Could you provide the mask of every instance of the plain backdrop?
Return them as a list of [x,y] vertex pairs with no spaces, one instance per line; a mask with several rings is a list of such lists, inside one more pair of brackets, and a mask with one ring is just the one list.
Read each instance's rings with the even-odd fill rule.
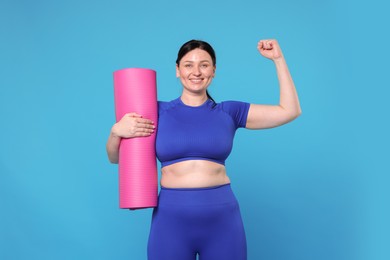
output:
[[167,101],[178,97],[181,92],[180,82],[175,76],[175,62],[178,49],[186,40],[197,39],[208,41],[215,48],[217,55],[217,73],[209,91],[216,101],[235,100],[266,104],[277,104],[279,92],[275,68],[272,62],[262,57],[256,50],[258,40],[275,38],[279,41],[297,88],[303,112],[297,120],[278,128],[258,131],[242,129],[237,131],[233,151],[226,164],[234,192],[239,200],[248,242],[249,260],[390,260],[389,126],[388,33],[385,27],[389,20],[385,4],[378,1],[253,0],[143,1],[124,0],[96,1],[0,0],[0,259],[145,259],[152,209],[133,211],[119,209],[117,165],[109,164],[104,146],[114,121],[113,70],[132,67],[150,68],[157,71],[158,99]]

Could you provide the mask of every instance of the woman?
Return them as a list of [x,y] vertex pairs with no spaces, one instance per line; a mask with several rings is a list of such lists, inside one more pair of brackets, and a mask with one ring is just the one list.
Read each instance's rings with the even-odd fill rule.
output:
[[[181,81],[183,88],[181,96],[169,102],[159,102],[159,119],[156,138],[156,148],[157,156],[161,163],[161,188],[158,207],[154,209],[148,247],[148,260],[195,260],[198,253],[201,260],[237,260],[246,259],[246,243],[245,234],[237,201],[231,189],[224,163],[231,151],[234,135],[237,128],[260,129],[276,127],[291,121],[300,115],[301,111],[295,87],[277,40],[262,40],[257,44],[260,54],[273,61],[276,67],[280,88],[280,105],[261,105],[235,101],[216,103],[209,95],[207,89],[215,76],[216,58],[213,48],[204,41],[191,40],[183,45],[179,51],[176,63],[176,75]],[[113,126],[107,142],[107,151],[110,162],[117,163],[120,139],[142,137],[151,135],[155,129],[154,123],[138,114],[129,113]]]

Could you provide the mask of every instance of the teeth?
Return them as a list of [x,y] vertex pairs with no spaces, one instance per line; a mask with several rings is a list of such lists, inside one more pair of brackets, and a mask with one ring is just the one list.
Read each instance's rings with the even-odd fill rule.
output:
[[199,79],[192,79],[191,82],[198,83],[199,83],[203,80]]

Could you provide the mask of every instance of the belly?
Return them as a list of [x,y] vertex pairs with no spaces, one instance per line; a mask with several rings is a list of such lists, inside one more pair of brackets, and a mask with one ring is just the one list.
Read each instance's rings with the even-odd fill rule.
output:
[[163,167],[161,170],[162,174],[161,181],[161,185],[168,188],[196,188],[216,186],[225,184],[230,183],[230,179],[227,177],[225,166],[214,162],[202,160],[187,160]]

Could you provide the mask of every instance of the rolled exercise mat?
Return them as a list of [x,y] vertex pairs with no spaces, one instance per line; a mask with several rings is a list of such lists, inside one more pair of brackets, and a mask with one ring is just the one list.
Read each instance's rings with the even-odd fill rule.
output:
[[[139,137],[126,139],[122,137],[119,150],[119,196],[120,208],[129,209],[137,209],[153,207],[157,206],[158,179],[157,174],[157,167],[155,147],[155,132],[151,136],[145,137]],[[126,113],[134,112],[143,116],[143,117],[152,120],[157,125],[158,110],[157,105],[156,72],[150,69],[134,68],[125,69],[114,71],[114,94],[116,121],[118,122]]]

